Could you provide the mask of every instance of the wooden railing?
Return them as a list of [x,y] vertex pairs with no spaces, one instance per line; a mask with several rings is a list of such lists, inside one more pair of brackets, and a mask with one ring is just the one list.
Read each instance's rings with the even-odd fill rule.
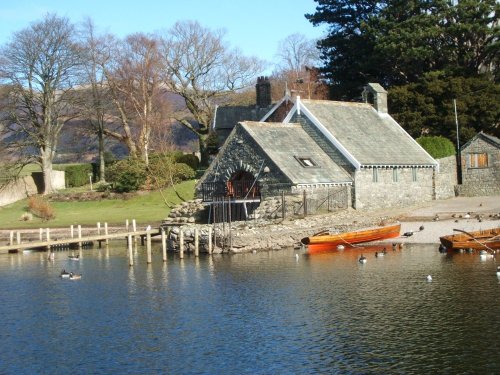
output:
[[252,199],[260,198],[261,194],[260,189],[260,185],[256,182],[248,180],[243,180],[239,181],[230,181],[226,183],[222,182],[223,181],[204,183],[202,185],[202,198],[204,202],[211,202],[214,198],[227,197],[235,199]]

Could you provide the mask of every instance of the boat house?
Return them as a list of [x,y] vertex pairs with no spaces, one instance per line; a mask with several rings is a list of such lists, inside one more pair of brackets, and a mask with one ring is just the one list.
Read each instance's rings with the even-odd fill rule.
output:
[[293,98],[286,96],[276,104],[258,121],[241,121],[236,124],[218,154],[197,185],[197,192],[207,203],[220,196],[232,199],[261,201],[262,197],[278,195],[282,192],[314,191],[334,188],[345,191],[350,207],[358,209],[407,205],[435,199],[434,181],[440,165],[387,113],[387,92],[378,84],[371,83],[366,86],[363,95],[365,102],[360,103],[319,100],[303,100],[299,97]]

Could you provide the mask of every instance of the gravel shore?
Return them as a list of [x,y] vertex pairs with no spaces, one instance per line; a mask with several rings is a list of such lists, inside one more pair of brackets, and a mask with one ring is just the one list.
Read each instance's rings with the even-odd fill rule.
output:
[[[401,222],[401,234],[408,232],[414,232],[410,237],[402,236],[388,241],[392,243],[421,243],[438,244],[440,236],[456,233],[454,229],[470,231],[500,227],[500,196],[493,197],[459,197],[446,200],[427,202],[418,206],[367,211],[349,210],[326,215],[310,216],[302,219],[286,220],[281,223],[266,225],[250,222],[238,225],[233,232],[233,252],[243,252],[264,249],[277,249],[293,246],[299,246],[301,238],[326,230],[333,232],[342,232],[377,226],[381,226]],[[423,230],[418,229],[423,226]]]

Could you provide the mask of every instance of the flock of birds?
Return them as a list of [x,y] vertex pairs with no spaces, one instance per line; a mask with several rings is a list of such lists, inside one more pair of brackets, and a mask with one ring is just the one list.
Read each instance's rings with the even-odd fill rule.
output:
[[[60,272],[60,278],[72,280],[78,280],[82,278],[82,274],[80,274],[73,272],[69,272],[64,269]],[[79,261],[80,259],[80,255],[78,254],[76,255],[68,255],[68,259],[74,261]],[[51,250],[48,255],[48,260],[50,261],[54,261],[55,259],[55,253]]]

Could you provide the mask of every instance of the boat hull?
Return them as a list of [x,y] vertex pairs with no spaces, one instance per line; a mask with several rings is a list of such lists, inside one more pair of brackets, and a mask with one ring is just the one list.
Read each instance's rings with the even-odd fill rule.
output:
[[441,244],[449,250],[467,249],[480,250],[495,250],[500,249],[500,228],[494,228],[485,230],[468,232],[449,235],[440,237]]
[[400,224],[390,226],[374,228],[364,230],[334,234],[322,234],[303,238],[301,241],[303,244],[308,246],[308,253],[312,253],[336,250],[338,245],[342,245],[346,246],[356,244],[382,240],[399,237],[400,233]]

